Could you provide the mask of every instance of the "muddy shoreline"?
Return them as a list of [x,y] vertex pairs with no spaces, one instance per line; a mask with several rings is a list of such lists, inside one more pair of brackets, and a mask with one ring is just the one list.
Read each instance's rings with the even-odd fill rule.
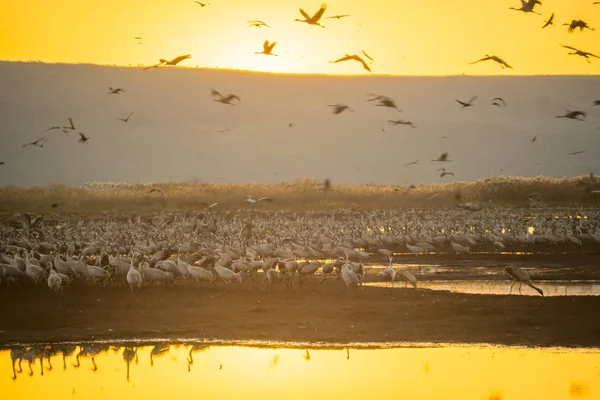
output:
[[255,291],[247,287],[238,290],[233,287],[209,287],[190,285],[184,287],[146,288],[138,294],[139,303],[134,302],[128,288],[109,287],[102,289],[77,286],[67,288],[61,300],[62,308],[58,309],[57,297],[44,288],[11,288],[0,290],[0,346],[22,343],[125,339],[140,340],[158,338],[169,339],[260,340],[281,342],[360,343],[375,342],[481,343],[532,346],[600,347],[600,296],[553,297],[472,295],[410,288],[391,289],[367,287],[358,290],[354,299],[350,299],[340,282],[328,281],[323,285],[309,285],[298,291],[276,290],[272,292]]

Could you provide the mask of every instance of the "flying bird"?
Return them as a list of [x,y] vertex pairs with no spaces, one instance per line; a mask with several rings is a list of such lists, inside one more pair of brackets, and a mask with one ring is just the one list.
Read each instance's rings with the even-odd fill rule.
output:
[[198,1],[195,1],[195,3],[199,4],[202,8],[210,4],[211,3],[202,3]]
[[86,136],[83,133],[79,132],[80,137],[81,138],[77,141],[81,143],[85,143],[91,138]]
[[132,112],[125,118],[116,117],[116,119],[120,120],[126,123],[127,123],[129,119],[133,114],[135,112]]
[[576,155],[581,154],[586,152],[584,151],[576,151],[574,152],[568,153],[568,155]]
[[586,113],[582,111],[573,111],[565,110],[566,114],[559,116],[555,117],[558,118],[564,118],[577,120],[581,121],[585,121]]
[[573,50],[573,52],[567,54],[570,55],[578,55],[583,57],[586,58],[587,62],[590,63],[589,57],[600,58],[597,55],[583,51],[580,50],[573,47],[564,45],[560,43],[559,43],[561,46],[568,49]]
[[109,94],[117,94],[117,95],[124,92],[125,91],[121,88],[115,88],[109,87]]
[[454,176],[456,175],[452,172],[449,172],[443,171],[440,176],[440,178],[442,178],[447,175],[451,175]]
[[325,18],[328,19],[337,19],[339,20],[343,18],[351,16],[352,15],[347,14],[345,15],[336,15],[329,17]]
[[338,104],[328,105],[328,107],[333,107],[332,113],[336,115],[341,113],[345,111],[346,110],[353,112],[353,109],[352,109],[348,106],[344,104],[336,103]]
[[399,125],[405,125],[413,127],[411,128],[416,128],[416,124],[415,126],[414,123],[410,121],[400,120],[388,120],[389,123],[394,126]]
[[542,15],[532,10],[536,4],[542,4],[541,1],[537,0],[528,0],[530,1],[521,0],[521,4],[522,4],[521,8],[518,9],[513,7],[508,8],[513,10],[520,11],[521,11],[525,13],[529,13],[530,12],[540,15]]
[[[417,186],[413,184],[413,185],[408,186],[407,188],[402,191],[401,195],[405,195],[411,190],[415,189],[416,187]],[[397,188],[393,189],[396,191],[400,191],[401,190]]]
[[264,26],[265,27],[269,27],[270,29],[270,26],[264,22],[260,20],[251,20],[246,23],[250,25],[247,26],[247,28],[252,27],[256,27],[260,28]]
[[600,106],[600,100],[595,100],[592,106]]
[[46,132],[52,130],[58,129],[57,130],[63,129],[62,128],[58,126],[55,126],[51,127],[43,131]]
[[362,52],[364,56],[365,55],[371,62],[371,65],[374,61],[374,59],[367,54],[364,50],[363,48]]
[[153,188],[147,193],[158,193],[162,196],[164,196],[164,194],[162,190],[157,188]]
[[509,65],[502,59],[494,55],[492,56],[486,54],[486,56],[474,62],[470,62],[469,64],[474,64],[485,61],[494,61],[498,63],[501,67],[502,69],[507,68],[513,69],[513,67]]
[[497,97],[492,100],[492,105],[498,106],[503,105],[501,106],[505,106],[507,105],[506,101],[502,98],[501,97]]
[[229,94],[228,96],[224,96],[216,90],[212,89],[211,91],[211,95],[217,98],[213,101],[233,106],[235,106],[236,105],[232,103],[233,100],[237,100],[241,103],[241,100],[237,95],[233,94]]
[[273,54],[272,51],[277,42],[275,42],[269,43],[269,40],[265,40],[265,41],[263,44],[263,51],[261,52],[255,52],[255,54],[262,54],[266,55],[277,56],[277,54]]
[[404,165],[404,167],[408,167],[414,165],[418,165],[419,161],[420,160],[415,160],[417,161],[410,162]]
[[43,148],[44,144],[46,143],[47,139],[46,137],[42,137],[42,138],[36,140],[32,142],[28,143],[22,145],[23,148],[31,145],[32,146]]
[[472,97],[468,102],[464,102],[457,99],[455,99],[458,103],[462,105],[462,108],[465,108],[473,106],[474,101],[479,97],[477,96],[472,96]]
[[542,28],[543,29],[550,25],[554,25],[553,22],[554,17],[554,13],[552,13],[552,15],[550,17],[545,23]]
[[205,202],[199,201],[197,201],[199,204],[204,206],[205,208],[210,209],[215,207],[220,203],[216,202],[209,204]]
[[443,153],[437,158],[439,159],[431,160],[433,162],[450,162],[452,161],[448,159],[448,153]]
[[322,17],[327,7],[328,6],[324,3],[323,3],[318,11],[311,17],[302,9],[300,8],[299,10],[302,15],[305,19],[304,20],[296,19],[293,21],[308,23],[306,24],[319,26],[325,28],[325,27],[318,22]]
[[573,20],[569,23],[566,23],[562,25],[564,26],[568,26],[568,32],[571,33],[576,29],[579,28],[581,32],[582,31],[587,28],[587,29],[591,30],[595,30],[595,29],[588,26],[586,22],[582,20],[578,19],[580,20]]
[[69,120],[70,126],[63,126],[63,129],[68,130],[66,129],[74,130],[76,129],[73,122],[72,118],[70,116]]
[[537,136],[535,136],[531,141],[531,142],[535,142],[537,138]]
[[269,197],[264,197],[254,200],[251,195],[247,195],[242,198],[249,204],[249,205],[254,206],[259,203],[264,201],[265,202],[273,202],[274,200],[273,198]]
[[371,70],[367,63],[359,55],[353,54],[355,55],[350,55],[346,54],[345,56],[339,59],[334,61],[330,61],[330,63],[335,63],[352,60],[359,62],[362,64],[364,69],[370,72],[371,72]]
[[182,55],[175,58],[169,61],[170,60],[163,59],[159,59],[159,63],[148,67],[144,68],[144,70],[147,70],[151,68],[157,68],[162,65],[174,66],[178,64],[184,60],[191,58],[191,55],[187,54],[188,55]]
[[389,97],[382,95],[378,95],[369,93],[368,95],[373,97],[372,98],[367,100],[367,101],[371,102],[372,101],[376,101],[379,102],[373,106],[376,106],[383,107],[394,108],[401,112],[401,111],[397,106],[393,100]]

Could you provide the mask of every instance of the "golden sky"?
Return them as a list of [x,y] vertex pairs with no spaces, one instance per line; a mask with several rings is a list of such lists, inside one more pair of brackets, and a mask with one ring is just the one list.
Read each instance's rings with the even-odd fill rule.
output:
[[[559,42],[600,56],[600,5],[593,5],[593,0],[544,0],[534,9],[543,15],[512,11],[508,7],[520,7],[520,0],[440,0],[418,1],[410,0],[330,1],[322,22],[327,29],[292,21],[300,17],[299,6],[312,16],[319,8],[322,0],[204,0],[210,4],[202,8],[192,0],[9,0],[4,2],[0,16],[0,60],[37,60],[48,62],[135,65],[156,63],[160,57],[170,59],[182,54],[191,54],[193,59],[182,62],[181,66],[215,67],[291,73],[368,74],[357,61],[330,65],[330,60],[365,50],[375,61],[371,67],[374,74],[425,75],[486,74],[600,74],[600,59],[593,59],[590,65],[583,57],[567,55],[569,50],[560,47]],[[580,18],[599,30],[569,33],[563,23]],[[503,70],[494,62],[467,65],[487,54],[498,55],[515,69]],[[266,39],[278,42],[273,51],[278,57],[255,55]],[[246,28],[246,20],[263,20],[273,28]],[[554,11],[556,26],[540,29]],[[338,14],[352,14],[341,20],[326,18]],[[136,36],[144,38],[139,45]]]

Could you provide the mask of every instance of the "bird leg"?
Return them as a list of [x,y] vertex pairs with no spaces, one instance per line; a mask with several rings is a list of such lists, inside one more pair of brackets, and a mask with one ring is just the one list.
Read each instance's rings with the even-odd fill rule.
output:
[[509,295],[512,294],[512,290],[516,282],[516,281],[513,280],[513,282],[510,289]]

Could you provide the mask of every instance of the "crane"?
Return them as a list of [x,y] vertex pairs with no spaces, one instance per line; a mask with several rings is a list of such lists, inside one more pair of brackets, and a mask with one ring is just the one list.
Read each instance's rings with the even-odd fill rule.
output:
[[327,7],[328,6],[324,3],[323,3],[318,11],[311,17],[301,8],[299,10],[302,15],[305,19],[304,20],[296,19],[293,21],[308,23],[306,24],[319,26],[325,28],[323,25],[319,24],[319,21],[322,17]]
[[544,296],[542,289],[539,288],[533,285],[529,276],[527,273],[518,267],[514,266],[509,266],[504,269],[513,279],[513,282],[509,294],[511,294],[513,287],[516,282],[519,282],[519,294],[521,294],[521,288],[522,282],[529,286],[535,290],[543,296]]

